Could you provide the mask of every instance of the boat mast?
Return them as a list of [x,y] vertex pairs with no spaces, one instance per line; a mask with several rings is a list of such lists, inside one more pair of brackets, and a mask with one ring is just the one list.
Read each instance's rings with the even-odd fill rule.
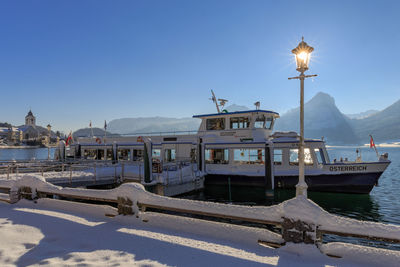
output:
[[[218,99],[218,100],[217,102],[217,99],[212,89],[211,88],[212,98],[209,99],[211,100],[215,103],[217,110],[218,113],[221,113],[220,108],[220,107],[223,108],[227,101],[228,103],[228,100],[224,99]],[[218,102],[219,100],[220,104],[218,104]],[[223,111],[224,113],[224,110]]]
[[211,88],[212,98],[209,100],[211,100],[215,103],[217,110],[218,113],[220,113],[220,111],[218,103],[215,95],[212,89]]

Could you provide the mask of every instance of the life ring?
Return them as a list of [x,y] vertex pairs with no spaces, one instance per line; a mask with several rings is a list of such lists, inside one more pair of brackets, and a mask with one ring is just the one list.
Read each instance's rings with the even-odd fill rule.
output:
[[102,142],[100,138],[98,136],[96,139],[96,143],[101,144]]
[[143,143],[144,141],[142,137],[140,136],[137,137],[137,142],[139,142]]

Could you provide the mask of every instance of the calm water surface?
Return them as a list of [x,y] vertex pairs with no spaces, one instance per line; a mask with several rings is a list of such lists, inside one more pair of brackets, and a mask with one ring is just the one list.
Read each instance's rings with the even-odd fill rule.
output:
[[[17,160],[33,160],[31,159],[43,160],[48,158],[48,148],[31,148],[27,149],[17,148],[8,148],[6,149],[0,149],[0,160],[2,161]],[[55,148],[50,148],[50,158],[52,159],[54,156]]]
[[[369,195],[308,192],[308,197],[318,204],[326,210],[332,213],[358,219],[380,222],[392,223],[400,226],[400,148],[394,148],[377,148],[380,154],[385,152],[389,152],[389,158],[392,162],[379,180],[379,186],[375,187]],[[203,199],[220,202],[232,202],[238,204],[271,205],[280,203],[295,196],[295,190],[275,190],[274,198],[266,198],[262,189],[258,192],[251,188],[245,191],[243,187],[231,189],[231,198],[229,198],[229,191],[227,187],[214,187],[206,188],[203,192],[186,196],[187,198],[204,200]],[[350,160],[355,160],[357,147],[329,147],[328,151],[331,161],[335,158],[340,159],[340,157],[347,158]],[[376,152],[371,148],[361,148],[362,159],[366,161],[377,161]]]

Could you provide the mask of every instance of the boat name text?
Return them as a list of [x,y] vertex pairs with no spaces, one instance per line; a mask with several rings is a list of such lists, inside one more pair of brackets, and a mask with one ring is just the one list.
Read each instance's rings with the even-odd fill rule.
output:
[[339,171],[365,171],[367,170],[367,166],[331,166],[329,169],[329,170],[334,172]]

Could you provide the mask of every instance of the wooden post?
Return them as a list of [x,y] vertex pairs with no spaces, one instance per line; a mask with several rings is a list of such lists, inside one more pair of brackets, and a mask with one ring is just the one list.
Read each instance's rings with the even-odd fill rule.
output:
[[133,203],[129,198],[119,197],[117,198],[118,204],[118,214],[127,215],[132,215],[134,214],[133,209],[132,207]]
[[182,166],[182,165],[180,162],[179,166],[180,172],[180,182],[182,185],[183,181]]
[[124,179],[124,175],[125,169],[124,171],[125,167],[124,169],[125,164],[123,163],[122,162],[121,169],[121,181],[125,180]]
[[44,176],[43,165],[42,167],[41,165],[41,172],[43,178]]
[[298,220],[283,218],[282,229],[282,238],[287,242],[297,243],[314,244],[316,243],[316,227],[313,223],[308,223]]
[[72,164],[70,167],[70,184],[72,187]]
[[117,174],[116,176],[117,171],[117,167],[118,166],[114,165],[114,179],[116,184],[117,182]]
[[97,175],[96,168],[96,164],[94,164],[94,182],[96,182]]

